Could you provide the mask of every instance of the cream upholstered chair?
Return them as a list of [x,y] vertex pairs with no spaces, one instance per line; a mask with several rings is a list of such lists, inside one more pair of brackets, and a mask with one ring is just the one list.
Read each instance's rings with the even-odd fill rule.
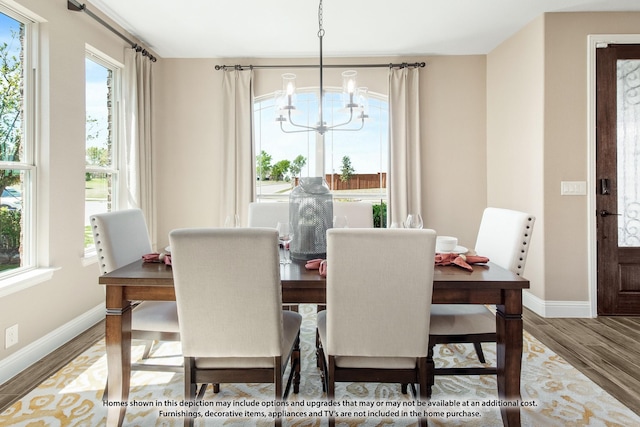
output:
[[347,224],[349,228],[374,228],[373,217],[373,208],[371,203],[363,202],[333,202],[333,212],[334,216],[342,216],[347,218]]
[[[494,263],[519,275],[523,273],[526,261],[535,219],[533,215],[513,210],[490,207],[484,210],[476,242],[475,249],[478,255],[486,256]],[[484,364],[485,360],[481,345],[482,342],[496,342],[496,322],[495,315],[487,307],[480,305],[446,304],[434,304],[431,311],[430,353],[435,344],[460,343],[473,343],[480,362]],[[496,374],[496,367],[469,367],[467,368],[435,368],[435,375]]]
[[248,215],[248,227],[265,227],[276,228],[278,222],[288,222],[289,218],[289,202],[252,202],[249,204]]
[[[105,274],[135,261],[141,261],[143,255],[151,253],[152,249],[145,220],[142,211],[138,209],[130,209],[92,215],[90,221],[101,274]],[[176,304],[172,301],[146,301],[137,305],[132,312],[131,333],[131,339],[147,340],[142,358],[147,359],[150,353],[153,340],[166,341],[180,341]],[[132,364],[132,369],[137,369],[182,372],[182,366],[145,364]]]
[[[320,353],[323,363],[324,385],[329,399],[335,398],[335,382],[392,382],[419,385],[419,399],[427,400],[430,367],[427,363],[430,314],[433,285],[434,263],[423,261],[434,257],[436,232],[432,230],[404,229],[358,229],[345,228],[327,230],[327,309],[318,314],[318,328],[321,344]],[[330,425],[334,425],[335,419],[329,418]],[[420,424],[426,426],[426,418]]]
[[[282,304],[277,230],[270,228],[190,228],[171,231],[169,238],[172,251],[172,264],[185,363],[185,401],[201,398],[208,383],[275,383],[275,399],[286,397],[292,381],[294,381],[294,392],[298,392],[300,376],[299,332],[301,321],[301,314],[282,310]],[[292,366],[287,384],[283,391],[282,376],[289,358]],[[193,420],[185,418],[185,425],[191,425]],[[197,393],[197,384],[203,385]],[[280,425],[280,419],[276,417],[276,424]]]

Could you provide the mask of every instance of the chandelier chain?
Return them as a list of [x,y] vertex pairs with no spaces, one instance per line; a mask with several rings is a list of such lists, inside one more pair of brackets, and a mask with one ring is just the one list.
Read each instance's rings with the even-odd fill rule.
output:
[[318,15],[318,20],[319,26],[318,37],[323,37],[324,35],[323,22],[323,11],[322,0],[319,2]]

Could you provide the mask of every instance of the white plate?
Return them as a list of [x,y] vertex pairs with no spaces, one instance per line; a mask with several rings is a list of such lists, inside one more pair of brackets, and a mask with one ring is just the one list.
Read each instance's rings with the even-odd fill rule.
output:
[[443,251],[439,250],[436,246],[436,253],[452,253],[463,254],[468,252],[468,248],[459,245],[455,247],[453,251]]

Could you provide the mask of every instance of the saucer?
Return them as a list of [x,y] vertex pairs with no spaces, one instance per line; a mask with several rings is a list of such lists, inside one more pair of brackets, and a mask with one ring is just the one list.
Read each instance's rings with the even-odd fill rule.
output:
[[463,254],[467,252],[468,252],[468,248],[458,245],[451,251],[442,251],[437,248],[436,249],[436,253],[450,253]]

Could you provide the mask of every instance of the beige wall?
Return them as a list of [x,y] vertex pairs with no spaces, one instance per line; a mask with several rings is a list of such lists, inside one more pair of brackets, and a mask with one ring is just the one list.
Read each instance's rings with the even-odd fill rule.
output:
[[536,220],[524,276],[530,280],[532,293],[544,299],[545,295],[544,280],[544,199],[543,149],[544,129],[544,81],[543,74],[544,56],[543,19],[537,19],[501,45],[487,56],[487,205],[524,211],[534,215]]
[[[537,19],[490,53],[487,60],[488,126],[488,204],[501,203],[529,209],[538,217],[526,272],[532,283],[531,293],[551,306],[558,302],[589,304],[589,259],[588,196],[560,196],[560,181],[587,181],[589,176],[588,113],[588,36],[598,34],[640,34],[640,13],[550,13]],[[515,170],[513,164],[529,155],[534,159]],[[504,154],[509,146],[520,153]],[[589,192],[593,192],[593,183],[588,183]],[[515,187],[524,185],[526,192]],[[508,184],[508,180],[515,181],[518,185]]]
[[[456,234],[463,244],[473,245],[481,213],[486,204],[485,127],[485,56],[464,56],[457,57],[332,59],[330,64],[377,63],[426,61],[428,66],[420,71],[421,110],[422,158],[426,173],[423,192],[425,224],[443,234]],[[224,183],[220,174],[219,153],[223,143],[220,130],[222,117],[221,92],[222,71],[214,71],[215,64],[292,64],[295,60],[287,59],[255,60],[193,60],[171,59],[160,61],[155,78],[156,113],[155,150],[158,174],[158,241],[160,246],[167,244],[169,231],[179,226],[221,225],[216,203]],[[359,84],[368,86],[371,91],[387,95],[388,68],[359,69]],[[283,70],[255,70],[255,95],[259,96],[280,89]],[[318,70],[296,69],[299,87],[318,85]],[[340,69],[327,69],[324,78],[326,86],[341,86]]]

